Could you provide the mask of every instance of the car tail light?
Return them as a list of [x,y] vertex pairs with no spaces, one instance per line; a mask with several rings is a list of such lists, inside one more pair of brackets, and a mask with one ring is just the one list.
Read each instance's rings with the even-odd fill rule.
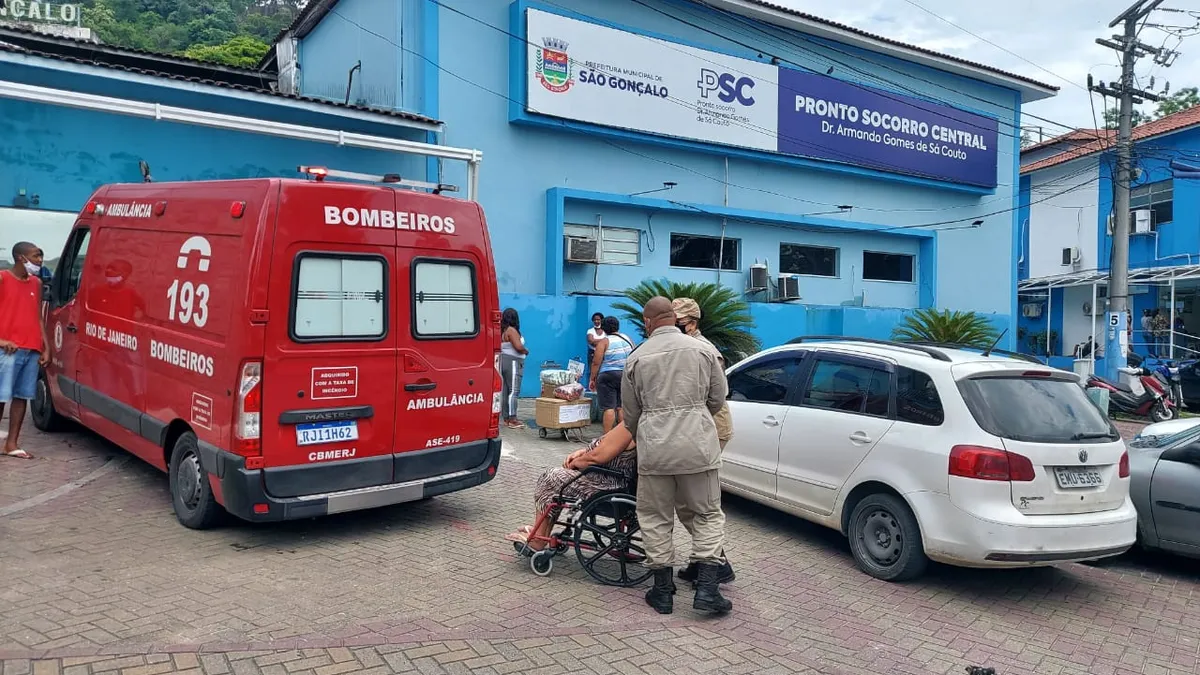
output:
[[498,351],[494,357],[493,397],[492,402],[492,408],[489,426],[489,437],[495,437],[499,435],[499,431],[500,417],[502,405],[502,386],[503,388],[502,375],[500,369],[500,357]]
[[262,371],[262,364],[259,360],[242,363],[235,404],[234,437],[234,451],[244,455],[261,455]]
[[988,447],[961,445],[952,447],[949,460],[949,475],[981,480],[1027,482],[1035,479],[1035,472],[1031,461],[1022,455]]
[[1130,461],[1128,452],[1127,451],[1122,454],[1119,463],[1119,478],[1126,478],[1130,477]]

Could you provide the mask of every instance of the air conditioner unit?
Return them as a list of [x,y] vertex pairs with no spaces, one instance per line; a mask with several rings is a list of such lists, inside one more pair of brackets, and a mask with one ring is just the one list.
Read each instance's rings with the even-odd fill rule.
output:
[[1077,265],[1081,260],[1081,251],[1079,247],[1064,247],[1062,250],[1061,264],[1065,266],[1070,265]]
[[1022,313],[1025,318],[1038,318],[1042,315],[1043,307],[1041,303],[1032,303],[1024,303],[1022,306]]
[[799,281],[799,277],[792,275],[780,275],[778,278],[778,299],[783,300],[793,300],[800,299]]
[[579,237],[566,237],[566,261],[574,263],[598,263],[598,242],[594,239]]
[[750,266],[749,273],[749,281],[748,290],[753,291],[761,291],[768,288],[768,269],[766,265],[757,263]]
[[1135,234],[1150,234],[1153,230],[1153,211],[1149,209],[1140,209],[1132,211],[1133,228],[1131,233]]

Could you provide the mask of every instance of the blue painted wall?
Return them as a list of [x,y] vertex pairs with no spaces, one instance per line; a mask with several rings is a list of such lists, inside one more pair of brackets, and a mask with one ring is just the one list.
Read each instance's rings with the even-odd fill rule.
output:
[[[930,306],[981,311],[1006,328],[1012,323],[1016,196],[1014,125],[1018,122],[1014,92],[849,47],[766,28],[767,34],[691,3],[559,0],[543,9],[588,13],[602,20],[711,49],[758,58],[733,41],[752,41],[766,52],[835,76],[906,93],[916,89],[932,99],[1001,118],[997,190],[986,194],[844,171],[813,163],[781,163],[766,157],[715,154],[711,148],[670,147],[647,137],[510,123],[510,104],[524,93],[510,85],[514,41],[509,0],[397,0],[344,0],[299,46],[303,93],[343,100],[349,68],[362,59],[350,99],[429,114],[448,123],[440,142],[484,151],[479,197],[488,214],[503,302],[521,310],[535,360],[564,360],[584,353],[583,335],[593,311],[609,312],[613,297],[564,294],[626,288],[649,276],[718,282],[717,272],[669,268],[670,232],[720,235],[721,220],[705,212],[725,206],[746,216],[726,219],[726,236],[743,242],[738,272],[721,272],[719,281],[741,290],[750,263],[761,258],[777,273],[779,242],[827,244],[841,249],[838,279],[802,278],[803,304],[752,304],[757,334],[768,347],[807,332],[886,337],[911,307]],[[0,195],[23,188],[42,197],[42,208],[76,210],[100,183],[138,179],[137,160],[149,161],[157,180],[292,175],[298,163],[324,164],[363,172],[444,173],[446,182],[465,184],[463,168],[384,154],[8,101],[0,104],[0,128],[11,141],[0,150]],[[29,56],[0,55],[6,78],[47,86],[318,126],[426,140],[426,133],[388,126],[381,118],[356,120],[231,93],[218,95],[191,84],[62,64],[47,67]],[[616,199],[661,186],[667,180],[678,186],[657,196],[696,211],[651,215],[645,208],[612,207],[579,200],[566,200],[559,221],[624,225],[644,230],[642,260],[638,267],[564,267],[561,296],[545,297],[548,259],[558,264],[560,241],[548,241],[548,194],[554,190],[592,191]],[[919,258],[914,283],[862,282],[862,250],[912,253]],[[851,214],[823,215],[835,204],[854,204]],[[865,293],[862,307],[840,307]],[[680,17],[709,29],[692,28],[669,17]],[[831,231],[830,225],[844,225],[855,232]],[[536,391],[535,376],[524,393]]]
[[1019,178],[1019,208],[1017,212],[1018,244],[1017,279],[1024,280],[1029,278],[1030,268],[1029,254],[1030,250],[1030,227],[1031,177],[1027,175]]
[[[1174,180],[1173,222],[1158,224],[1157,243],[1155,235],[1135,235],[1130,240],[1129,263],[1131,268],[1200,264],[1200,180]],[[1172,178],[1169,164],[1172,159],[1196,163],[1200,157],[1200,127],[1148,140],[1137,145],[1138,166],[1143,172],[1133,187]],[[1110,152],[1100,161],[1101,179],[1098,187],[1099,209],[1097,228],[1101,265],[1106,269],[1111,263],[1111,237],[1107,233],[1107,219],[1112,207],[1112,189],[1115,160]]]
[[[422,4],[415,0],[384,2],[377,0],[341,0],[310,33],[300,40],[300,87],[304,95],[343,102],[350,84],[350,102],[376,107],[421,112],[427,108],[423,88],[423,61],[420,57],[425,51],[422,29]],[[361,67],[350,81],[350,70],[361,62]]]
[[[614,139],[560,129],[509,125],[509,103],[523,94],[510,85],[509,51],[513,27],[505,0],[444,0],[443,4],[486,22],[491,28],[448,9],[440,11],[441,118],[447,122],[446,143],[482,148],[485,158],[479,194],[492,223],[502,291],[524,293],[544,293],[546,244],[542,239],[504,234],[544,231],[546,190],[567,187],[625,195],[662,186],[664,180],[679,183],[666,197],[679,202],[723,205],[724,157],[644,143],[644,139]],[[729,206],[760,211],[793,214],[829,211],[828,204],[853,203],[852,221],[890,228],[976,217],[1011,206],[1016,190],[1011,177],[1015,153],[1001,142],[999,186],[994,194],[978,195],[736,157],[729,159]],[[978,252],[1011,249],[1012,217],[1009,212],[984,219],[983,227],[943,231],[936,250],[937,282],[935,302],[940,306],[1010,314],[1013,269],[1008,254],[980,256]],[[936,98],[1015,120],[1012,92],[841,46],[850,56],[834,52],[809,38],[791,37],[800,47],[763,37],[764,49],[825,71],[832,63],[823,53],[877,76],[869,77],[847,70],[839,75],[878,83],[887,81],[930,91]],[[603,3],[563,0],[545,8],[551,11],[571,10],[711,48],[744,54],[744,48],[626,0]],[[662,256],[672,228],[719,236],[719,221],[700,215],[654,226],[660,249],[643,251],[646,269],[615,268],[601,272],[601,287],[623,287],[663,272]],[[815,236],[811,233],[769,231],[751,224],[729,223],[726,235],[747,239],[754,249],[748,254],[777,259],[777,242]],[[697,5],[651,4],[694,22],[703,19],[709,29],[745,40],[755,39],[746,26],[709,14]],[[849,277],[842,283],[813,282],[804,299],[817,304],[840,303],[851,298]],[[896,241],[882,235],[863,235],[858,240],[845,242],[844,277],[861,247],[895,250]],[[915,307],[917,295],[910,288],[879,290],[881,306]],[[687,272],[684,278],[716,281],[716,272]],[[570,280],[583,290],[588,271],[574,271]],[[732,280],[723,272],[721,281],[744,288],[744,278]],[[1002,141],[1012,141],[1011,129],[1002,125]]]
[[[139,159],[149,162],[156,181],[295,176],[298,164],[320,164],[339,167],[353,166],[365,172],[420,171],[423,161],[385,153],[236,132],[87,111],[51,105],[0,99],[0,136],[10,140],[0,146],[0,204],[8,205],[20,189],[39,196],[41,210],[78,211],[98,186],[115,182],[140,182]],[[61,250],[63,242],[38,242],[48,252]]]
[[[623,298],[608,296],[553,296],[513,293],[500,293],[501,306],[515,308],[520,316],[522,331],[531,352],[521,393],[525,397],[537,396],[540,390],[537,373],[543,361],[552,361],[564,368],[569,359],[586,360],[586,331],[591,326],[590,317],[595,312],[615,316],[623,322],[621,329],[638,343],[642,338],[613,306]],[[796,337],[807,335],[844,335],[877,339],[889,339],[894,327],[910,314],[910,310],[851,307],[831,307],[784,304],[751,303],[751,313],[756,325],[751,331],[762,343],[764,348],[781,345]],[[1009,315],[988,315],[995,326],[1001,329],[1009,326]]]

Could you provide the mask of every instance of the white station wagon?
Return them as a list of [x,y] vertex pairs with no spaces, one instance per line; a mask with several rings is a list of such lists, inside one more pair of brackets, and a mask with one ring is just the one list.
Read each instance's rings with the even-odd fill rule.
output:
[[1136,542],[1136,513],[1129,497],[1129,457],[1116,428],[1088,398],[1075,373],[1054,369],[1006,352],[837,337],[807,337],[754,355],[727,370],[735,435],[723,453],[721,481],[727,491],[838,530],[849,538],[852,553],[863,572],[884,580],[899,581],[921,576],[930,560],[970,567],[1019,567],[1092,560],[1122,554]]

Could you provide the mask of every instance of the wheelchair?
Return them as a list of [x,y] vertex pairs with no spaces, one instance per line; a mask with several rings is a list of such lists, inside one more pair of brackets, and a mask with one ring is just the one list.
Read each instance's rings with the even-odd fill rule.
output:
[[[530,540],[545,543],[544,549],[535,551],[524,542],[513,542],[517,553],[529,557],[529,565],[534,574],[544,577],[551,575],[555,558],[574,548],[579,563],[587,574],[600,583],[608,586],[633,587],[641,584],[651,576],[652,570],[646,567],[646,557],[636,513],[636,476],[630,481],[620,472],[600,466],[590,466],[566,483],[539,516],[532,529]],[[568,487],[584,476],[596,473],[617,477],[627,484],[624,489],[603,491],[584,499],[575,499],[563,495]],[[534,535],[557,508],[559,513],[547,536]]]

